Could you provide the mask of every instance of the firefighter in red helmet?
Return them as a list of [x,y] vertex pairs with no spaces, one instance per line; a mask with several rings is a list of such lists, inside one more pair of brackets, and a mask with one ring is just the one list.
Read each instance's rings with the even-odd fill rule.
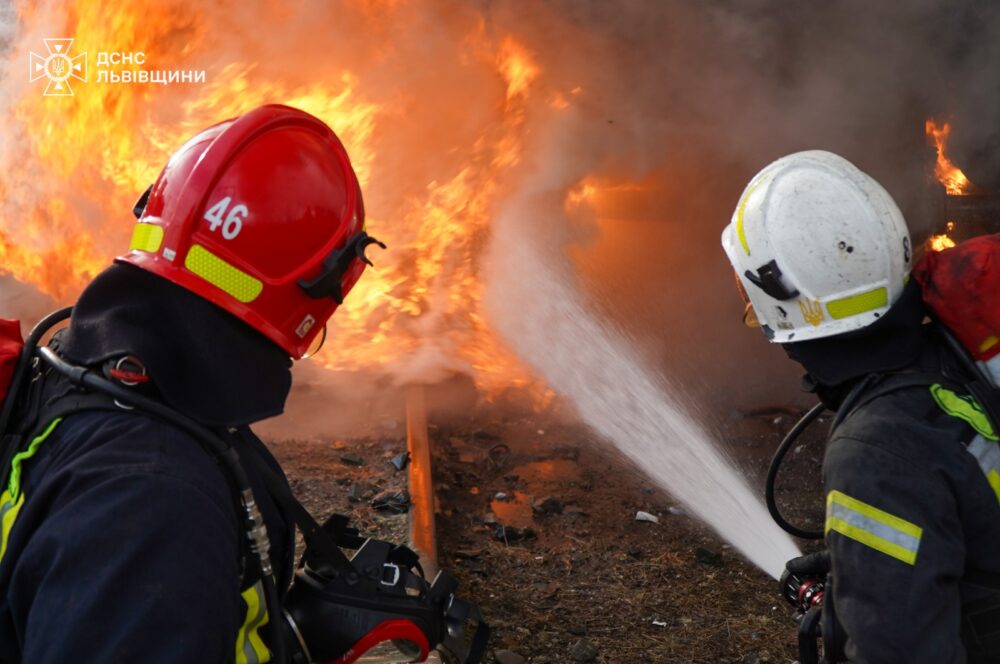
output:
[[331,130],[316,118],[287,107],[266,106],[236,120],[224,122],[197,134],[172,156],[166,168],[144,198],[139,224],[134,229],[130,252],[118,259],[162,277],[223,308],[282,348],[291,357],[299,360],[365,268],[364,246],[375,241],[364,232],[364,212],[359,184],[343,147]]
[[[130,249],[88,285],[73,309],[69,325],[37,352],[3,429],[4,490],[0,497],[0,661],[39,664],[62,662],[240,662],[294,661],[357,656],[335,652],[339,644],[354,645],[358,636],[344,629],[367,630],[366,640],[408,639],[421,657],[443,639],[439,623],[449,612],[438,605],[451,594],[413,578],[408,550],[355,542],[356,559],[349,562],[339,548],[353,541],[343,523],[320,527],[294,499],[278,464],[248,426],[282,411],[290,386],[292,360],[303,357],[366,268],[365,247],[378,242],[366,234],[360,187],[346,152],[333,131],[317,118],[288,106],[268,105],[200,132],[177,151],[138,203]],[[292,582],[295,526],[302,528],[307,542],[306,570],[313,585],[347,578],[354,584],[319,614],[352,616],[311,632],[340,639],[337,644],[301,642],[310,632],[308,602],[323,604],[307,585]],[[405,616],[385,626],[371,610],[388,597]],[[350,592],[375,586],[379,598],[354,601]],[[362,551],[385,559],[364,569],[356,562]],[[382,576],[383,567],[395,569],[394,579]]]

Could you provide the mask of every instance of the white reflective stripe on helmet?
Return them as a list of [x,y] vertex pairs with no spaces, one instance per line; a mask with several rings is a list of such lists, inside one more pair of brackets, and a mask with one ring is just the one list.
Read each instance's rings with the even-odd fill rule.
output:
[[730,224],[723,230],[722,245],[747,294],[760,323],[772,341],[782,343],[826,337],[859,329],[876,321],[899,298],[909,272],[911,256],[909,238],[904,218],[890,196],[876,181],[839,156],[823,151],[809,151],[791,154],[768,165],[750,181],[739,200]]

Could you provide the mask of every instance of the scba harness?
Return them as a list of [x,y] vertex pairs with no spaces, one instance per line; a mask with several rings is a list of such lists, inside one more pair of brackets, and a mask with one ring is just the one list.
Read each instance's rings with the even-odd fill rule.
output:
[[[18,324],[0,325],[0,385],[3,408],[0,414],[2,468],[0,478],[15,480],[19,469],[64,417],[87,410],[135,410],[186,431],[220,462],[233,488],[246,537],[242,543],[245,577],[241,589],[247,605],[247,619],[238,636],[236,662],[330,662],[350,664],[380,643],[391,642],[410,661],[424,661],[432,649],[438,649],[449,661],[476,664],[482,660],[489,632],[477,606],[456,597],[457,581],[443,570],[430,583],[425,578],[417,555],[407,547],[365,537],[349,527],[347,517],[335,515],[321,526],[294,497],[286,483],[248,446],[235,447],[220,435],[173,410],[142,390],[147,379],[140,362],[122,357],[93,368],[72,365],[58,355],[58,340],[40,347],[42,336],[72,313],[68,307],[44,318],[22,344]],[[263,479],[266,489],[282,511],[303,533],[306,549],[290,590],[280,606],[269,555],[270,543],[243,464]],[[3,527],[0,557],[5,552],[8,535],[24,497],[23,492],[9,500],[10,482],[0,504]],[[266,623],[268,634],[266,647],[255,629]],[[356,551],[349,559],[340,548]]]

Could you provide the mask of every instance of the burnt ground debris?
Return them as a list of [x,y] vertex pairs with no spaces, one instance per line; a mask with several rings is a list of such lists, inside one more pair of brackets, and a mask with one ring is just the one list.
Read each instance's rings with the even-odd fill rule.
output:
[[[570,662],[789,662],[795,659],[795,629],[791,608],[779,597],[776,582],[748,562],[708,529],[687,515],[681,506],[585,428],[535,414],[492,416],[479,412],[474,419],[431,425],[439,562],[459,577],[463,595],[479,603],[494,629],[488,662],[518,657],[535,664]],[[406,473],[395,470],[390,459],[406,449],[400,432],[392,435],[322,442],[278,441],[270,443],[303,503],[320,518],[334,511],[349,514],[364,533],[396,541],[406,541],[408,516],[379,513],[371,504],[377,493],[406,489]],[[822,516],[820,466],[826,422],[815,425],[792,450],[778,481],[776,496],[788,519],[812,529],[819,527]],[[723,426],[726,447],[760,493],[770,456],[784,432],[795,422],[794,409],[774,408],[735,416]],[[340,458],[349,452],[365,460],[363,466],[346,466]],[[638,510],[658,516],[659,524],[634,520]],[[817,544],[800,542],[805,550],[814,550]]]
[[[334,513],[351,516],[351,526],[359,529],[361,534],[393,542],[406,542],[408,533],[408,523],[405,511],[379,512],[371,502],[382,492],[403,492],[407,490],[407,474],[396,470],[390,459],[406,449],[406,441],[402,435],[322,441],[285,439],[268,441],[269,448],[282,465],[295,495],[320,523]],[[353,465],[345,464],[341,459],[347,453],[363,463]],[[301,553],[301,534],[296,549]]]

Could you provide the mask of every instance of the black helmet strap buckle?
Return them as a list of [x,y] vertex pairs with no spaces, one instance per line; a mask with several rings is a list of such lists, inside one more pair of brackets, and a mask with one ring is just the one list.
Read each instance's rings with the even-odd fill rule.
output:
[[784,301],[791,299],[799,295],[799,291],[795,289],[788,289],[781,280],[782,273],[775,260],[771,260],[770,262],[758,268],[756,275],[748,269],[745,273],[746,278],[752,283],[773,298]]
[[331,297],[339,304],[343,304],[342,279],[343,275],[355,259],[360,260],[370,266],[374,264],[366,257],[365,250],[370,244],[375,244],[385,250],[386,245],[363,231],[358,231],[343,247],[333,250],[323,259],[321,272],[313,279],[300,279],[297,283],[309,297],[316,299]]

